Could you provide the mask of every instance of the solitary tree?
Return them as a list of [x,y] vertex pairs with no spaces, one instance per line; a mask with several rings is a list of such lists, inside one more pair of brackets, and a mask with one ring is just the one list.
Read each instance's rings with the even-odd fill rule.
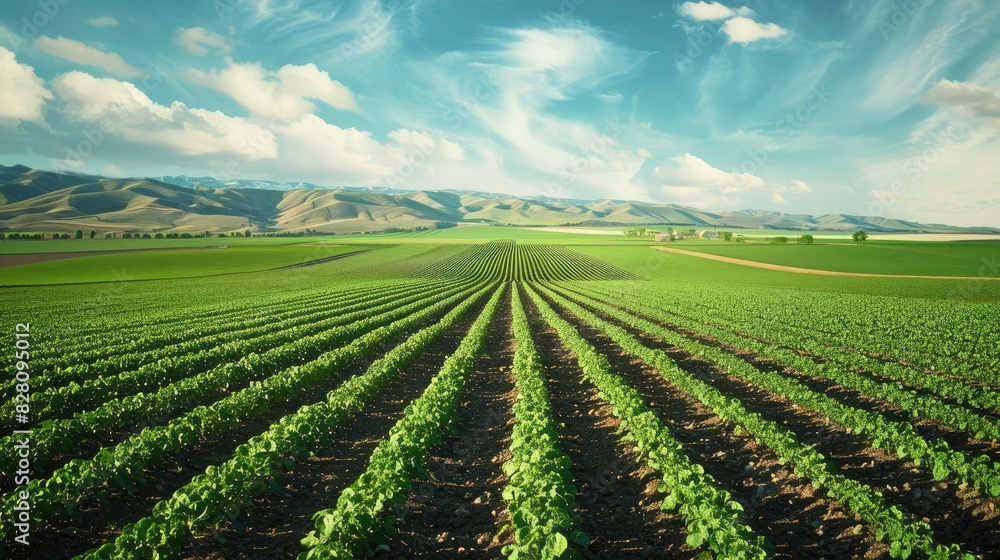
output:
[[83,231],[78,229],[75,233],[75,238],[78,239],[82,239],[83,237]]
[[858,230],[853,233],[852,237],[855,243],[861,243],[867,240],[868,236],[867,232],[863,230]]
[[728,242],[732,240],[733,236],[732,232],[724,231],[725,232],[721,232],[721,236],[723,240],[723,241]]
[[244,231],[244,237],[248,237],[247,238],[251,237],[251,231],[248,229]]
[[96,231],[91,230],[89,234],[90,239],[94,239],[96,235]]
[[814,237],[810,234],[805,234],[801,236],[800,236],[798,240],[799,245],[800,244],[813,244],[814,242]]

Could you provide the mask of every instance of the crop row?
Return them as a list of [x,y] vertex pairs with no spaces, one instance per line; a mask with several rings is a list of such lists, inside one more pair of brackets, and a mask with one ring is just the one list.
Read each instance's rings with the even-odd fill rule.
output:
[[[367,313],[353,314],[353,321],[321,332],[297,340],[292,336],[281,344],[261,353],[251,352],[235,362],[227,363],[169,384],[152,393],[142,393],[108,401],[95,409],[77,414],[70,418],[54,420],[45,423],[33,432],[33,448],[38,466],[72,449],[84,439],[108,430],[171,414],[205,398],[215,395],[222,389],[237,383],[243,385],[270,375],[275,371],[309,360],[321,354],[332,345],[344,343],[373,329],[388,324],[422,308],[437,299],[450,296],[461,289],[457,288],[438,293],[422,294],[422,298],[410,303],[404,301],[370,309]],[[12,464],[16,457],[13,445],[0,446],[0,465]]]
[[299,560],[320,560],[351,559],[369,555],[385,544],[385,536],[395,528],[395,516],[385,512],[391,504],[403,505],[413,476],[421,471],[431,445],[441,442],[442,428],[452,417],[464,388],[466,379],[485,341],[488,328],[505,288],[503,284],[494,294],[454,353],[448,357],[423,394],[408,405],[402,418],[391,428],[387,437],[380,441],[370,459],[368,469],[338,496],[336,508],[319,511],[313,517],[316,528],[301,541],[307,550],[298,556]]
[[557,331],[565,346],[576,354],[579,365],[585,376],[598,390],[600,394],[610,405],[626,431],[628,440],[633,442],[645,462],[663,477],[663,488],[669,492],[662,508],[669,511],[678,511],[685,521],[688,535],[687,542],[693,549],[705,544],[720,557],[732,560],[767,558],[763,537],[755,536],[742,522],[743,507],[725,490],[718,488],[716,482],[701,466],[690,461],[681,444],[645,403],[639,393],[613,372],[609,361],[583,338],[573,326],[560,316],[531,289],[526,289],[539,312],[548,324]]
[[[833,398],[810,389],[799,381],[774,372],[760,370],[734,355],[714,347],[691,340],[668,329],[633,315],[624,314],[605,305],[600,309],[618,318],[628,317],[632,325],[692,353],[705,356],[715,363],[725,366],[728,372],[770,392],[781,395],[793,403],[817,412],[849,430],[865,436],[873,446],[894,454],[903,459],[910,458],[918,466],[928,466],[936,480],[950,479],[960,483],[967,483],[992,496],[1000,496],[1000,466],[985,455],[970,458],[964,453],[951,449],[945,441],[938,439],[929,441],[919,435],[910,423],[890,421],[877,413],[845,405]],[[800,367],[823,375],[821,366],[808,359],[790,353],[788,365]],[[751,341],[735,341],[729,337],[723,341],[734,345],[742,343],[766,356],[779,356],[779,350]],[[921,409],[932,409],[935,402],[944,410],[937,415],[954,412],[955,408],[927,398]],[[826,374],[832,378],[841,378],[848,382],[856,381],[856,374],[845,373],[839,376],[827,368]],[[634,309],[643,309],[643,304],[634,298],[619,299]],[[975,416],[964,409],[957,409],[963,413]],[[895,386],[887,385],[893,390],[900,391]]]
[[566,557],[571,543],[584,547],[590,545],[587,537],[580,529],[583,519],[573,514],[577,490],[570,470],[572,462],[561,449],[541,363],[520,298],[519,291],[514,283],[512,298],[512,332],[515,343],[513,366],[517,395],[513,408],[514,421],[510,447],[511,458],[502,466],[509,482],[502,495],[507,504],[514,541],[502,550],[509,560],[550,560]]
[[[940,560],[947,558],[974,559],[957,545],[946,546],[935,542],[930,526],[925,522],[908,520],[906,514],[897,506],[887,507],[881,494],[866,485],[845,477],[821,454],[809,446],[802,445],[791,431],[746,409],[738,399],[726,396],[710,385],[680,368],[663,352],[643,345],[623,328],[603,320],[579,305],[549,290],[543,291],[582,321],[609,337],[627,353],[637,357],[654,368],[673,385],[696,398],[721,418],[734,423],[776,454],[782,461],[792,466],[796,475],[808,481],[818,489],[824,489],[831,498],[842,503],[875,528],[877,539],[888,538],[892,558],[908,558],[913,551],[919,551],[926,556]],[[750,366],[736,358],[732,360],[709,353],[710,347],[699,346],[691,341],[671,340],[687,351],[702,354],[734,376],[744,372],[739,363]],[[610,305],[590,301],[596,308],[635,328],[660,336],[668,336],[654,324],[628,313],[617,311]]]
[[[63,417],[110,400],[156,389],[196,372],[274,348],[293,340],[307,337],[363,318],[372,313],[379,313],[393,308],[396,302],[406,304],[426,296],[426,290],[417,290],[402,294],[362,298],[342,306],[335,306],[247,331],[225,332],[213,336],[192,339],[180,345],[184,351],[178,354],[175,346],[139,355],[133,362],[139,365],[137,369],[118,369],[115,364],[79,365],[38,378],[33,377],[32,416],[37,421]],[[11,399],[0,408],[7,418],[12,418],[15,401]],[[56,385],[57,381],[63,381],[64,385]]]
[[[75,459],[58,469],[47,479],[33,479],[27,489],[32,498],[32,515],[43,518],[63,510],[70,510],[97,485],[112,482],[123,485],[129,481],[141,478],[147,465],[161,460],[168,455],[193,445],[204,438],[219,437],[248,419],[266,414],[273,405],[295,397],[300,391],[330,377],[347,365],[373,352],[388,339],[410,329],[468,296],[474,288],[429,305],[388,325],[358,331],[364,333],[348,344],[325,353],[310,362],[288,368],[208,406],[202,406],[161,426],[145,429],[115,447],[102,449],[92,460]],[[11,521],[6,518],[0,522],[0,535],[5,535],[11,530]],[[16,499],[16,491],[0,501],[6,507],[12,507]],[[287,345],[293,352],[297,343]]]
[[561,246],[549,245],[523,244],[510,240],[504,240],[470,246],[467,250],[425,268],[417,275],[434,279],[455,278],[478,280],[505,280],[637,280],[639,277],[594,258]]
[[488,288],[483,288],[446,314],[439,322],[416,333],[372,364],[364,374],[353,377],[327,395],[326,401],[306,406],[274,423],[268,430],[239,446],[228,461],[209,468],[167,499],[156,504],[151,515],[125,527],[118,539],[81,556],[89,560],[103,559],[170,558],[177,556],[190,535],[217,528],[226,522],[236,520],[250,496],[275,488],[281,474],[293,469],[296,462],[310,455],[323,443],[332,429],[350,419],[362,409],[385,383],[393,378],[462,317],[487,293]]

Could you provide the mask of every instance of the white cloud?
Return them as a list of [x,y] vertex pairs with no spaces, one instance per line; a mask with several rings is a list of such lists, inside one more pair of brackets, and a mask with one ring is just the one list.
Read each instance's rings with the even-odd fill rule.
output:
[[937,104],[946,107],[955,111],[993,124],[1000,125],[1000,96],[997,92],[971,83],[942,80],[921,98],[921,102]]
[[52,99],[52,94],[45,86],[43,81],[35,73],[31,66],[18,63],[15,55],[12,51],[0,46],[0,76],[4,76],[4,85],[0,89],[0,120],[26,121],[39,123],[43,122],[42,110],[46,101]]
[[241,118],[228,116],[220,112],[186,107],[183,103],[175,102],[169,107],[155,103],[132,83],[108,78],[96,78],[84,72],[73,71],[56,77],[51,83],[63,105],[62,112],[72,121],[98,123],[104,132],[130,142],[170,148],[174,153],[189,156],[224,155],[249,161],[277,158],[277,148],[273,134]]
[[811,188],[806,182],[799,180],[792,180],[791,183],[790,191],[794,193],[805,193],[812,192]]
[[233,49],[233,40],[221,35],[207,30],[201,27],[195,27],[191,28],[179,28],[177,31],[176,42],[189,52],[198,56],[203,56],[213,51],[217,51],[224,54],[230,53]]
[[785,199],[783,195],[779,193],[772,193],[769,198],[770,202],[777,205],[789,205],[789,202]]
[[752,10],[744,5],[735,9],[735,10],[717,2],[708,2],[701,1],[697,2],[686,2],[677,7],[680,14],[699,21],[714,21],[726,19],[736,16],[746,16],[752,14]]
[[766,184],[760,177],[747,173],[730,173],[714,167],[698,157],[687,153],[678,156],[666,159],[661,166],[657,166],[654,170],[652,176],[653,181],[661,186],[670,187],[680,187],[704,189],[717,188],[728,193],[740,192]]
[[391,176],[404,161],[405,153],[401,148],[381,143],[373,138],[371,133],[353,128],[344,129],[329,123],[314,115],[307,114],[292,122],[276,126],[274,130],[280,138],[280,166],[300,176],[323,178],[325,182],[342,182],[352,184],[376,185],[381,183],[384,177]]
[[81,42],[60,36],[54,39],[46,36],[39,36],[34,43],[35,47],[49,54],[80,64],[99,67],[125,77],[141,77],[147,75],[145,71],[127,64],[118,53],[106,52],[88,46]]
[[331,79],[327,72],[319,70],[315,63],[300,66],[287,64],[276,72],[266,71],[260,63],[235,63],[228,59],[228,68],[222,71],[207,73],[194,70],[189,71],[194,82],[222,92],[230,96],[241,106],[254,115],[288,122],[314,112],[317,106],[308,99],[319,100],[334,108],[352,110],[357,108],[353,94],[349,88],[338,81]]
[[787,34],[786,30],[775,24],[771,23],[766,23],[762,24],[746,17],[735,17],[725,22],[722,27],[722,31],[728,36],[731,42],[736,43],[747,43],[763,39],[771,39],[781,37]]
[[413,131],[405,129],[398,129],[390,132],[388,137],[410,153],[421,152],[428,157],[453,161],[460,161],[465,159],[464,149],[458,144],[442,137],[438,138],[431,134],[426,132]]
[[92,26],[99,27],[107,27],[120,25],[117,19],[113,17],[109,16],[104,16],[86,20],[86,23]]

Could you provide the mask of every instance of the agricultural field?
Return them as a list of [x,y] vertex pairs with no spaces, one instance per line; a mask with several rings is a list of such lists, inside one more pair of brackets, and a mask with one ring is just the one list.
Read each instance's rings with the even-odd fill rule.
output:
[[[867,255],[852,266],[876,273],[917,270],[968,279],[818,277],[759,269],[654,250],[651,241],[512,228],[468,227],[440,231],[240,243],[226,250],[192,249],[92,256],[0,269],[0,299],[6,312],[0,472],[2,551],[18,555],[15,538],[30,538],[31,558],[130,559],[568,558],[801,559],[838,558],[990,559],[1000,555],[1000,285],[965,267],[995,254],[995,244],[911,244],[893,261],[875,246],[810,246],[816,257],[782,254],[781,263],[819,266],[840,250]],[[132,278],[105,278],[117,266],[143,271]],[[183,265],[204,273],[179,278]]]
[[742,244],[719,242],[677,243],[672,246],[682,249],[716,255],[771,264],[830,271],[884,274],[977,277],[981,272],[994,276],[1000,273],[1000,242],[947,242],[937,243],[894,241],[868,241],[861,245],[850,243],[831,243],[822,239],[814,245],[797,245],[793,237],[788,245]]

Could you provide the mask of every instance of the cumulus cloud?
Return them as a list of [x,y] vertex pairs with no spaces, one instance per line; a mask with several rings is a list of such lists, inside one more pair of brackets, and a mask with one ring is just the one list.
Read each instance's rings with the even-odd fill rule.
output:
[[116,53],[103,51],[86,45],[82,42],[62,37],[55,38],[40,36],[35,40],[34,45],[38,49],[55,56],[80,64],[99,67],[125,77],[140,77],[148,75],[145,71],[128,64]]
[[371,185],[380,183],[383,178],[394,173],[404,160],[405,153],[402,148],[378,142],[370,132],[349,128],[342,128],[327,122],[315,115],[307,114],[292,122],[275,126],[274,130],[280,137],[280,165],[301,176],[321,177],[347,183]]
[[806,182],[799,180],[792,180],[791,182],[790,191],[794,193],[805,193],[812,192],[811,188]]
[[921,98],[922,102],[940,105],[948,108],[1000,126],[1000,96],[997,92],[971,83],[946,80],[942,80]]
[[113,17],[109,16],[104,16],[86,20],[86,23],[92,26],[99,27],[107,27],[120,25],[117,19]]
[[190,156],[223,155],[249,161],[277,158],[277,146],[272,133],[241,118],[229,116],[217,111],[189,108],[182,103],[176,102],[168,106],[155,103],[132,83],[108,78],[97,78],[81,71],[73,71],[56,77],[52,82],[52,86],[63,105],[62,111],[70,121],[97,123],[106,132],[130,142],[165,147],[177,154]]
[[230,53],[233,49],[233,40],[221,35],[207,30],[201,27],[194,27],[192,28],[179,28],[177,31],[176,42],[189,52],[198,56],[203,56],[215,51],[225,54]]
[[785,199],[783,195],[779,193],[772,193],[769,198],[770,202],[777,205],[789,205],[789,202]]
[[778,38],[788,34],[786,30],[775,24],[771,23],[766,23],[762,24],[746,17],[735,17],[725,22],[722,27],[722,31],[729,37],[730,42],[737,43],[747,43],[759,40]]
[[317,100],[337,109],[353,110],[357,108],[353,93],[347,86],[331,78],[328,73],[319,69],[315,64],[297,65],[287,64],[275,72],[266,71],[260,63],[238,63],[228,60],[228,68],[215,72],[190,71],[192,81],[224,93],[232,98],[242,107],[251,113],[265,118],[291,121],[316,111],[316,105],[309,100]]
[[742,6],[735,9],[730,8],[718,2],[710,2],[700,1],[698,2],[685,2],[678,7],[679,13],[692,19],[700,21],[714,21],[726,19],[737,16],[747,16],[753,13],[747,6]]
[[773,23],[760,23],[750,18],[753,12],[750,8],[744,6],[733,9],[717,2],[686,2],[678,6],[678,13],[696,21],[724,21],[720,31],[726,34],[730,42],[744,44],[764,39],[772,39],[781,37],[787,34],[787,30]]
[[464,149],[458,144],[442,137],[437,138],[430,133],[403,129],[398,129],[390,132],[387,136],[401,147],[411,153],[418,151],[423,153],[430,157],[451,161],[460,161],[465,159]]
[[43,122],[43,108],[47,100],[52,99],[52,94],[45,86],[43,81],[35,73],[31,66],[18,63],[15,55],[12,51],[0,46],[0,73],[4,78],[4,85],[0,89],[0,120],[26,121],[39,123]]
[[765,185],[764,181],[755,175],[747,173],[730,173],[714,167],[700,158],[689,153],[685,153],[678,156],[666,159],[661,166],[655,168],[652,175],[653,182],[661,186],[705,189],[718,188],[724,192],[731,193],[739,192]]

